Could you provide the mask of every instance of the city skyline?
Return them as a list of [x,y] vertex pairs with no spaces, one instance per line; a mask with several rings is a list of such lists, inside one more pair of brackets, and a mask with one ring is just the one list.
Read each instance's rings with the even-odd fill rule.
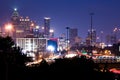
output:
[[101,0],[96,1],[94,0],[57,0],[25,0],[27,1],[22,0],[20,1],[14,0],[8,1],[10,0],[3,1],[5,0],[1,0],[0,3],[1,7],[0,8],[0,26],[10,20],[11,16],[13,12],[14,8],[17,8],[20,15],[21,16],[29,16],[31,20],[35,20],[40,26],[43,26],[43,18],[45,17],[49,17],[51,18],[50,27],[55,30],[55,36],[59,38],[60,34],[65,33],[66,35],[66,27],[77,28],[78,28],[78,35],[84,39],[88,36],[87,35],[88,29],[90,29],[90,13],[92,12],[94,13],[93,18],[93,28],[96,29],[97,35],[99,35],[102,30],[104,33],[104,35],[111,34],[111,33],[115,27],[120,28],[120,9],[119,11],[120,4],[119,6],[120,1],[116,0],[111,0],[107,1]]

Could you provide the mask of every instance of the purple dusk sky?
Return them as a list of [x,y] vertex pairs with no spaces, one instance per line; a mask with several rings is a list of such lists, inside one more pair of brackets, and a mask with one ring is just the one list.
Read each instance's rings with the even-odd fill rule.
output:
[[17,8],[20,15],[21,16],[25,16],[23,17],[29,16],[31,20],[35,20],[38,24],[38,25],[42,26],[43,24],[43,18],[47,16],[47,17],[51,17],[51,22],[50,26],[55,30],[55,35],[56,37],[60,36],[61,33],[66,33],[66,27],[74,28],[78,28],[79,34],[80,37],[84,38],[87,36],[87,32],[89,28],[90,30],[90,13],[93,12],[94,12],[93,19],[93,28],[96,29],[98,37],[100,33],[100,31],[103,31],[105,35],[107,34],[111,34],[111,33],[115,27],[116,27],[120,28],[120,0],[0,0],[0,26],[6,22],[9,21],[14,8]]

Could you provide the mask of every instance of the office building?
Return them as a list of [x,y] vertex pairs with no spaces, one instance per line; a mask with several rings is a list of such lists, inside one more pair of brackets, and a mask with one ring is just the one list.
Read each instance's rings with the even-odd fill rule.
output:
[[16,38],[16,42],[17,46],[21,47],[23,49],[23,53],[24,52],[29,56],[31,54],[33,54],[41,52],[45,52],[46,50],[47,43],[47,39],[45,38]]
[[[14,9],[14,11],[11,17],[11,22],[14,29],[13,34],[13,36],[12,36],[14,39],[19,38],[23,38],[27,36],[28,35],[30,35],[34,33],[32,31],[35,26],[35,24],[36,23],[32,22],[28,16],[24,18],[24,17],[19,16],[19,14],[17,10],[18,9]],[[32,25],[33,23],[34,25]]]
[[75,45],[75,39],[78,35],[78,29],[76,28],[70,28],[69,31],[69,37],[70,45],[73,46]]
[[[91,46],[92,44],[92,46],[96,44],[96,30],[94,29],[91,30],[93,31],[89,30],[88,29],[88,33],[86,41],[87,39],[87,43],[90,43]],[[89,42],[89,41],[90,41],[91,42]]]
[[44,17],[44,35],[45,37],[49,37],[50,25],[50,19],[52,19],[48,17]]

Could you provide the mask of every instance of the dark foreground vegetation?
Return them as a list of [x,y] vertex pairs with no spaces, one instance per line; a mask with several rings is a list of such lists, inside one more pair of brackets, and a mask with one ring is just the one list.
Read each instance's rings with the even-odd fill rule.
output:
[[43,59],[41,63],[33,66],[34,67],[31,67],[25,66],[25,63],[30,61],[30,58],[26,57],[26,55],[22,54],[21,49],[19,47],[15,46],[14,41],[9,37],[5,37],[7,38],[0,37],[0,80],[67,80],[71,79],[72,80],[115,80],[115,77],[118,80],[120,80],[120,75],[116,74],[114,74],[108,71],[102,72],[100,70],[98,66],[98,65],[95,64],[91,58],[88,59],[84,56],[71,58],[57,59],[56,59],[54,63],[50,64],[49,64]]

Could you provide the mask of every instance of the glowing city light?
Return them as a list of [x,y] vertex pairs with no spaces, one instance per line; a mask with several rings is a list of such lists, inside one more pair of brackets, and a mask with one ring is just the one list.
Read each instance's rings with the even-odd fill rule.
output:
[[14,8],[14,11],[17,11],[17,8]]
[[5,28],[7,31],[11,31],[13,28],[12,24],[7,24],[6,23]]
[[42,27],[42,30],[44,30],[44,27]]
[[39,29],[39,26],[36,26],[36,29]]
[[117,68],[113,68],[108,71],[118,74],[120,74],[120,70],[116,69]]
[[48,17],[44,17],[44,19],[51,19]]
[[52,29],[51,28],[49,32],[52,33],[55,31]]
[[50,45],[46,48],[50,51],[54,51],[56,49],[52,46]]
[[5,32],[6,30],[8,37],[10,34],[12,30],[13,32],[13,28],[12,24],[9,23],[5,25]]
[[31,26],[34,26],[34,23],[32,23]]
[[71,54],[73,53],[65,55],[66,58],[71,58],[77,56],[77,54]]

